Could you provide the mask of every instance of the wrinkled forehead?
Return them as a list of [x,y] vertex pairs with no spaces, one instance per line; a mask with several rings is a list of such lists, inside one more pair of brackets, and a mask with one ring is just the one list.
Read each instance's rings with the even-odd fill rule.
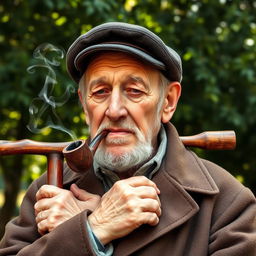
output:
[[94,58],[90,62],[84,74],[84,78],[87,85],[91,79],[97,79],[101,76],[106,76],[110,78],[113,76],[119,77],[119,79],[127,79],[131,78],[131,81],[142,81],[148,85],[146,86],[151,86],[151,83],[155,83],[159,84],[160,72],[155,68],[147,63],[142,62],[144,61],[139,60],[135,57],[128,54],[116,52],[106,52],[94,56]]
[[121,66],[130,66],[139,67],[142,69],[146,69],[152,71],[156,71],[158,70],[151,65],[145,62],[144,62],[137,58],[131,55],[125,53],[110,51],[107,52],[99,53],[94,55],[89,62],[86,70],[85,71],[91,68],[91,67],[95,67],[100,65],[104,67],[113,67],[113,68]]

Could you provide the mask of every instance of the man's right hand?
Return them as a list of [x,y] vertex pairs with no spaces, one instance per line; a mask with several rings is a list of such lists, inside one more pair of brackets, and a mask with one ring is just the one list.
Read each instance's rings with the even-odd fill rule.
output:
[[94,233],[101,242],[104,245],[115,239],[120,238],[125,236],[143,224],[148,224],[153,226],[158,224],[161,213],[161,204],[158,195],[160,192],[155,183],[143,176],[137,176],[122,180],[115,183],[111,189],[102,197],[99,205],[88,218],[89,223]]
[[79,188],[76,184],[72,184],[70,190],[59,188],[52,185],[43,185],[38,191],[36,195],[36,199],[37,201],[34,206],[35,210],[36,221],[38,228],[38,232],[42,235],[53,230],[58,226],[69,219],[78,214],[84,210],[90,210],[92,211],[96,208],[100,201],[100,196],[95,194],[91,194],[84,190]]

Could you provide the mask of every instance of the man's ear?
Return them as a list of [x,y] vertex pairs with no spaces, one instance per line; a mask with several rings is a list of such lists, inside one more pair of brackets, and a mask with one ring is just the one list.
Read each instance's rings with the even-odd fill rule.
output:
[[85,116],[85,120],[87,125],[89,125],[89,120],[88,111],[87,113],[86,105],[81,92],[79,88],[78,90],[78,93],[80,102],[82,105]]
[[83,101],[82,94],[80,89],[78,89],[78,93],[79,99],[81,104],[83,105]]
[[181,86],[179,82],[172,82],[167,86],[166,90],[165,97],[162,110],[162,114],[161,119],[162,123],[166,123],[170,121],[176,109],[177,104],[180,96],[181,94]]

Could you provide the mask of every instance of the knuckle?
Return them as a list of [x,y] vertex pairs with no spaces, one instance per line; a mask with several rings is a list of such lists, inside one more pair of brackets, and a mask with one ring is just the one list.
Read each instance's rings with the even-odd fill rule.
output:
[[49,232],[53,231],[55,228],[55,226],[50,226],[48,229]]
[[62,192],[62,195],[63,199],[69,199],[71,197],[72,193],[71,191],[65,190]]
[[115,183],[113,186],[113,188],[118,190],[122,190],[123,186],[123,182],[124,184],[123,180],[120,180],[116,182]]
[[156,190],[152,187],[148,187],[147,190],[148,195],[152,195],[150,196],[155,197],[157,196]]
[[45,184],[43,185],[39,188],[38,193],[40,195],[46,192],[48,192],[48,185]]
[[135,210],[138,205],[135,200],[129,200],[125,205],[127,211],[131,212],[135,211]]
[[154,225],[158,224],[159,220],[159,217],[155,214],[153,214],[151,218],[151,223]]
[[34,206],[34,210],[37,211],[39,210],[39,206],[38,203],[35,203]]
[[148,181],[150,180],[146,177],[144,176],[139,176],[141,180],[142,178],[142,181]]
[[123,190],[122,192],[122,196],[125,201],[130,201],[128,202],[132,203],[130,202],[133,197],[133,193],[129,190]]
[[48,186],[49,185],[43,184],[40,188],[39,190],[47,190]]
[[150,186],[155,189],[157,187],[155,183],[153,181],[149,180],[148,181],[149,186]]
[[127,226],[132,226],[136,224],[138,224],[139,220],[138,218],[137,218],[133,215],[129,215],[129,218],[128,216],[126,223],[129,225]]
[[153,182],[145,176],[139,176],[137,177],[141,179],[141,183],[142,182],[146,184],[153,184]]
[[54,203],[54,207],[57,208],[61,207],[62,203],[62,199],[58,198],[57,197]]
[[153,226],[158,224],[159,223],[159,219],[157,215],[154,213],[149,213],[147,216],[147,218],[145,218],[145,223],[146,223]]
[[38,223],[37,224],[38,229],[42,231],[45,230],[45,225],[43,221],[42,221]]
[[52,215],[48,217],[47,220],[49,226],[54,226],[56,222],[57,218],[55,215]]
[[156,215],[155,214],[152,218],[152,223],[151,221],[152,225],[157,225],[159,222],[159,217]]
[[123,194],[127,187],[125,185],[124,181],[120,180],[120,181],[115,182],[111,190],[111,192],[116,193]]
[[54,208],[57,209],[61,209],[65,208],[65,198],[59,197],[58,199],[57,197],[54,203]]
[[37,191],[36,196],[37,201],[39,197],[40,199],[42,192],[42,187]]
[[161,215],[161,208],[158,201],[154,200],[152,204],[152,208],[155,213],[159,216]]
[[47,229],[49,232],[53,230],[57,225],[56,222],[48,222]]
[[159,203],[155,200],[152,201],[152,206],[154,210],[155,210],[159,208]]

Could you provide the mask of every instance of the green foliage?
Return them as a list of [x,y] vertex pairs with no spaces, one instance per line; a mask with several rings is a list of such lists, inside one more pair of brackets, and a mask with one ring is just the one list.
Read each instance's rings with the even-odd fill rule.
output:
[[[182,55],[184,72],[183,83],[183,94],[173,121],[177,127],[181,135],[189,135],[206,130],[212,130],[231,129],[236,131],[238,143],[237,150],[230,152],[219,152],[197,151],[200,155],[216,162],[226,168],[235,176],[256,192],[256,162],[254,150],[256,143],[255,117],[256,101],[256,88],[255,84],[256,68],[255,58],[256,54],[256,26],[255,17],[256,1],[237,0],[176,0],[172,1],[164,0],[93,0],[62,0],[28,1],[17,0],[13,1],[1,1],[0,6],[0,49],[1,53],[0,66],[0,139],[13,140],[27,138],[44,141],[64,141],[72,139],[68,134],[51,128],[45,129],[40,134],[33,134],[27,128],[30,118],[28,109],[33,99],[37,98],[44,85],[47,70],[43,68],[37,68],[33,74],[28,74],[27,68],[37,63],[32,54],[38,46],[44,43],[49,43],[66,51],[71,43],[78,35],[87,31],[94,26],[107,21],[124,21],[145,26],[159,35],[169,45],[176,49]],[[78,98],[74,92],[66,105],[56,108],[56,113],[62,121],[63,125],[73,131],[77,137],[86,137],[88,133],[84,120],[81,107],[77,104]],[[67,86],[76,87],[66,74],[65,65],[65,60],[61,59],[60,66],[53,67],[57,77],[57,82],[52,93],[57,97],[63,95]],[[24,179],[31,181],[37,174],[36,164],[44,164],[42,159],[27,158],[23,161],[28,171]],[[48,117],[43,116],[41,126]]]

